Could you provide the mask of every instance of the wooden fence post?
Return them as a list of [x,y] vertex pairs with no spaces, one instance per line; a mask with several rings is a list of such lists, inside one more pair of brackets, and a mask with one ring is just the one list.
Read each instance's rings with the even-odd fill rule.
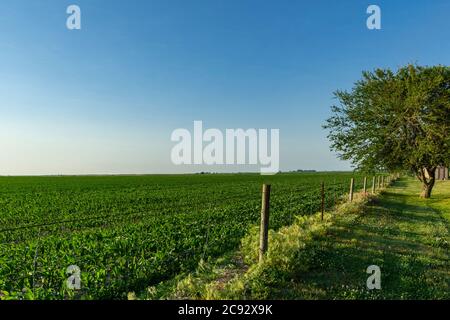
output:
[[351,202],[353,201],[353,197],[354,183],[354,178],[351,178],[350,186],[349,201]]
[[377,176],[377,188],[380,189],[381,187],[381,181],[380,176]]
[[375,176],[373,176],[372,183],[372,194],[375,194],[376,184],[375,186],[376,180]]
[[260,230],[260,238],[259,259],[260,263],[264,258],[264,256],[267,251],[268,247],[268,233],[269,219],[270,199],[270,195],[271,185],[263,184],[262,195],[261,221]]
[[321,204],[321,220],[323,221],[324,216],[325,204],[325,197],[324,182],[322,182],[321,185],[321,201],[322,199]]
[[384,189],[385,185],[385,181],[383,180],[385,180],[383,175],[381,178],[381,184]]
[[367,193],[367,177],[364,177],[363,187],[363,191],[364,195]]

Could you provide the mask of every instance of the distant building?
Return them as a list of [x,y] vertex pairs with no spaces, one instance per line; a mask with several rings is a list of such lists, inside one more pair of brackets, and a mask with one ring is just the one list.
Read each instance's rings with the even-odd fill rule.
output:
[[435,179],[438,180],[448,180],[449,178],[449,168],[447,167],[441,166],[437,168],[435,174]]
[[[449,178],[449,169],[448,167],[440,166],[436,168],[435,175],[435,179],[438,180],[448,180]],[[428,180],[430,177],[430,176],[427,170],[425,170],[425,176]]]

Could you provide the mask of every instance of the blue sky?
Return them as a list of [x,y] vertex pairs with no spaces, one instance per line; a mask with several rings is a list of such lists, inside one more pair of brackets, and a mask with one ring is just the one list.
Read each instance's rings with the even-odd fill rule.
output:
[[[202,120],[206,128],[280,128],[280,161],[282,170],[298,169],[346,170],[350,164],[338,160],[329,149],[326,133],[321,127],[333,103],[332,92],[338,89],[348,89],[360,76],[362,70],[371,70],[377,67],[397,67],[414,61],[421,65],[450,64],[449,18],[450,2],[446,0],[347,1],[167,0],[156,1],[148,0],[114,1],[98,0],[4,0],[1,5],[0,26],[0,175],[27,174],[146,173],[201,171],[202,167],[178,167],[171,164],[170,151],[174,144],[169,137],[175,128],[192,128],[194,120]],[[82,29],[69,31],[66,27],[66,7],[72,4],[80,5],[82,13]],[[371,4],[380,5],[382,14],[382,30],[366,29],[366,9]],[[216,171],[253,170],[249,168],[208,168]]]

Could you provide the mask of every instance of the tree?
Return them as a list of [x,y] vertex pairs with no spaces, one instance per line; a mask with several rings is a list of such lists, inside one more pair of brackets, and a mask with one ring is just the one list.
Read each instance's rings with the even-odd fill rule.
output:
[[395,72],[388,69],[377,69],[372,72],[364,72],[361,80],[357,81],[351,91],[336,91],[334,94],[340,104],[331,107],[332,115],[323,127],[329,130],[328,138],[331,142],[331,149],[337,152],[341,159],[350,160],[356,168],[366,172],[383,171],[397,172],[406,170],[415,174],[421,180],[423,187],[422,197],[429,198],[435,183],[435,171],[439,165],[450,165],[450,66],[440,66],[423,67],[415,65],[409,65],[399,69]]

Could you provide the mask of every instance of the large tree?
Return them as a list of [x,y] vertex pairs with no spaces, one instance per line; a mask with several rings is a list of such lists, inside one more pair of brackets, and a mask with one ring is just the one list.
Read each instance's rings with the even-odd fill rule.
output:
[[351,91],[336,91],[337,105],[332,106],[332,115],[324,126],[328,131],[332,150],[336,151],[341,159],[350,160],[355,167],[364,171],[407,171],[412,172],[422,181],[423,187],[422,197],[429,198],[435,183],[435,171],[438,166],[450,164],[450,66],[441,66],[423,67],[415,65],[409,65],[394,71],[387,69],[377,69],[372,72],[364,72],[361,80],[357,81]]

